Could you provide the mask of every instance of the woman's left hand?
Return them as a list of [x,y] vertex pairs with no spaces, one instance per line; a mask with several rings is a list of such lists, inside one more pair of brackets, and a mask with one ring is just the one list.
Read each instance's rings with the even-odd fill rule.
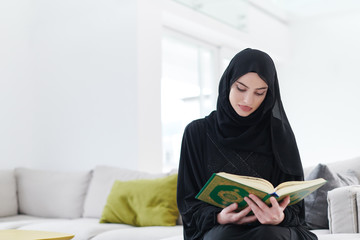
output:
[[284,214],[284,210],[290,202],[290,197],[288,196],[279,204],[275,198],[276,197],[270,197],[271,206],[266,205],[263,201],[256,196],[250,193],[249,197],[244,198],[246,202],[247,202],[255,216],[256,216],[258,220],[261,224],[276,225],[280,224],[283,220],[285,216]]

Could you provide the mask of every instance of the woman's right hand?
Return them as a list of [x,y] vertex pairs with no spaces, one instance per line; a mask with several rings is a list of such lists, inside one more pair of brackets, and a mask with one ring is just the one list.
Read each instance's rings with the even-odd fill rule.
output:
[[217,222],[220,224],[239,224],[239,225],[248,223],[255,222],[257,219],[255,215],[247,216],[247,215],[251,210],[251,209],[248,205],[246,208],[239,212],[236,211],[238,207],[237,203],[233,203],[222,210],[217,216]]

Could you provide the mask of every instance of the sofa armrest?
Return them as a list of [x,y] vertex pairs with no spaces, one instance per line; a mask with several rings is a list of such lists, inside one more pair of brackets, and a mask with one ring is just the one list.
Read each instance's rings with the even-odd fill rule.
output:
[[352,185],[354,186],[349,186],[337,188],[328,192],[327,198],[328,204],[328,209],[329,229],[331,233],[359,233],[359,217],[358,208],[360,201],[358,198],[360,197],[360,185]]

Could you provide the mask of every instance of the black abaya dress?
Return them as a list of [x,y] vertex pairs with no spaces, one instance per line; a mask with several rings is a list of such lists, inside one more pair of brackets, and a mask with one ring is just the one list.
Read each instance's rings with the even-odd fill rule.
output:
[[[258,222],[245,225],[235,225],[231,224],[219,225],[216,219],[217,215],[222,209],[195,199],[196,195],[213,173],[222,171],[241,175],[245,175],[264,178],[268,180],[275,186],[284,181],[299,180],[303,180],[298,176],[283,173],[271,154],[240,151],[228,146],[223,145],[211,134],[212,128],[205,119],[200,119],[192,122],[186,127],[183,138],[180,160],[177,197],[179,210],[182,217],[184,228],[184,239],[188,240],[207,239],[205,240],[222,239],[287,239],[296,240],[305,239],[314,240],[318,237],[306,229],[304,221],[304,207],[303,202],[287,207],[284,212],[285,216],[284,220],[277,226],[266,225],[262,225]],[[209,117],[216,115],[214,111]]]

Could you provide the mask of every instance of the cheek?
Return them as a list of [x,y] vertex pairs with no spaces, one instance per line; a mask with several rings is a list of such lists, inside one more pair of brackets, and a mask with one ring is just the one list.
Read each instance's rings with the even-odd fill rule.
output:
[[262,97],[258,98],[256,102],[256,106],[259,107],[263,101],[264,101],[265,97]]
[[234,91],[232,89],[229,94],[229,99],[230,103],[232,103],[236,102],[237,97]]
[[231,89],[229,95],[229,99],[236,102],[240,100],[241,99],[242,99],[243,94],[239,92],[239,91],[235,89]]

